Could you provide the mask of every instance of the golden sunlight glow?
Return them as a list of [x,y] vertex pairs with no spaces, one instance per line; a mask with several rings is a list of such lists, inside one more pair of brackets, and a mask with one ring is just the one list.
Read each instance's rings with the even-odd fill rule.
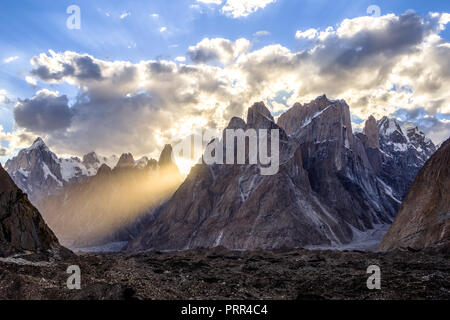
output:
[[86,243],[95,243],[115,234],[122,232],[127,228],[132,227],[134,223],[160,205],[169,198],[182,182],[183,178],[175,167],[170,167],[154,170],[147,170],[121,169],[117,172],[101,174],[83,184],[70,186],[59,196],[49,197],[37,205],[47,223],[64,245],[71,247]]
[[181,173],[186,176],[188,175],[191,169],[198,161],[190,159],[183,158],[181,157],[177,157],[175,161]]

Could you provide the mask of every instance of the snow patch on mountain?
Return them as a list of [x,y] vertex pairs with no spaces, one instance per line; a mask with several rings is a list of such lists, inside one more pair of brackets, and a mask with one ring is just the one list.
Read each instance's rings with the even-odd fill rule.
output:
[[311,124],[314,119],[319,117],[320,116],[331,107],[335,104],[333,104],[326,107],[322,110],[317,112],[310,118],[306,119],[304,123],[301,126],[301,128],[304,128],[310,124]]
[[61,186],[62,188],[63,184],[50,170],[46,163],[42,163],[42,167],[44,174],[44,179],[48,179],[49,175],[59,186]]

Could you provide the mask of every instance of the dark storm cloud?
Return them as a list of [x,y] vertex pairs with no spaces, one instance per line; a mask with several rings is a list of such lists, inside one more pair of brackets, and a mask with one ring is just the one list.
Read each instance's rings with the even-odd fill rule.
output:
[[16,123],[19,127],[24,128],[32,132],[43,133],[49,133],[54,131],[68,128],[70,126],[73,115],[72,111],[68,105],[68,100],[66,96],[57,96],[49,92],[41,91],[36,96],[31,99],[19,100],[19,101],[14,109],[14,118]]
[[65,77],[68,76],[73,76],[73,75],[75,71],[74,67],[69,64],[63,64],[62,66],[63,70],[61,71],[55,72],[51,72],[49,68],[47,66],[43,65],[42,65],[35,69],[31,71],[31,74],[36,76],[45,81],[56,80],[60,80]]
[[191,48],[187,53],[192,62],[197,63],[207,63],[218,60],[218,55],[216,52],[209,50],[201,48]]
[[[45,65],[40,65],[35,69],[31,71],[31,74],[36,76],[45,81],[49,81],[54,80],[58,81],[66,77],[75,77],[81,80],[99,80],[102,78],[100,66],[94,62],[90,56],[77,56],[69,63],[61,63],[62,70],[53,72]],[[36,59],[32,59],[35,61],[35,64],[38,64]]]
[[158,62],[152,62],[148,64],[149,69],[151,73],[157,73],[155,74],[166,73],[172,73],[174,69],[172,65],[166,63]]
[[72,107],[74,115],[72,121],[76,126],[77,130],[58,131],[51,134],[48,139],[50,144],[56,144],[62,151],[85,153],[93,149],[99,152],[120,154],[125,149],[137,154],[144,149],[146,153],[151,153],[157,145],[156,138],[152,130],[159,127],[169,128],[175,119],[169,116],[164,108],[158,107],[164,104],[155,97],[145,92],[128,97],[116,97],[112,99],[102,100],[92,99],[86,102],[81,100]]
[[[338,73],[340,69],[346,72],[356,68],[365,67],[375,67],[377,64],[381,66],[395,57],[406,53],[410,53],[416,50],[416,45],[422,43],[425,37],[435,30],[436,24],[430,22],[426,22],[419,16],[412,12],[408,12],[401,15],[396,19],[388,21],[386,25],[380,28],[370,28],[362,29],[350,36],[341,35],[335,34],[320,42],[320,46],[317,47],[312,57],[316,62],[322,65],[321,71],[325,72]],[[386,68],[383,72],[389,72],[391,68]]]
[[92,58],[88,56],[81,56],[83,57],[78,57],[75,59],[75,63],[77,67],[77,71],[76,76],[80,79],[92,79],[99,80],[102,78],[100,66],[94,62]]

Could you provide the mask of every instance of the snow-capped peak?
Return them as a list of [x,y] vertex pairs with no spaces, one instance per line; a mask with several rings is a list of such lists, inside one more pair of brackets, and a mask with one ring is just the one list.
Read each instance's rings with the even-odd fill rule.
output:
[[87,166],[94,166],[100,163],[98,156],[95,152],[91,152],[83,156],[83,163]]
[[418,131],[419,130],[417,126],[413,123],[411,122],[407,122],[403,124],[402,127],[405,131],[414,130]]
[[404,135],[403,131],[401,127],[401,126],[397,120],[393,118],[389,118],[385,116],[379,121],[378,126],[380,135],[390,136],[392,134],[397,131],[400,135]]
[[135,165],[136,167],[141,169],[146,167],[149,160],[148,157],[144,156],[142,157],[138,160],[135,161]]
[[48,148],[45,143],[42,139],[43,138],[38,137],[28,149],[27,147],[27,151],[31,151],[39,148],[48,150]]

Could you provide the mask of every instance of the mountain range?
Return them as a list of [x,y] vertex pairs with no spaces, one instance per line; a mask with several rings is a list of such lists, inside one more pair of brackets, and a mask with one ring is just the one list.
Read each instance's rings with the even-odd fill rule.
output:
[[[221,246],[231,249],[244,249],[317,246],[322,245],[335,247],[350,243],[380,227],[386,228],[392,221],[415,176],[428,158],[435,150],[435,146],[419,129],[408,124],[403,126],[395,119],[383,118],[377,122],[372,116],[366,121],[363,133],[353,133],[349,107],[343,100],[330,100],[324,95],[306,104],[296,104],[279,118],[276,123],[270,112],[262,102],[254,104],[248,111],[247,122],[240,118],[232,118],[227,129],[280,129],[280,168],[278,173],[272,176],[261,176],[260,165],[196,165],[156,219],[147,225],[139,236],[127,244],[126,251],[153,250],[180,250]],[[393,175],[397,170],[402,173]]]
[[[306,104],[296,104],[275,121],[263,102],[255,103],[248,111],[247,120],[233,117],[226,129],[278,129],[280,133],[280,169],[276,175],[266,176],[260,174],[261,163],[254,165],[208,165],[204,163],[194,166],[184,182],[172,158],[172,147],[167,145],[158,161],[144,157],[136,161],[131,154],[125,153],[120,157],[100,157],[93,151],[81,159],[74,157],[69,159],[59,158],[39,139],[6,163],[6,169],[17,185],[27,193],[65,246],[76,247],[105,244],[109,242],[128,241],[125,249],[131,251],[154,250],[179,250],[223,246],[230,249],[243,249],[317,246],[340,247],[365,238],[387,228],[392,222],[416,175],[437,148],[416,126],[386,117],[377,121],[372,115],[367,119],[362,132],[353,132],[349,107],[344,100],[330,100],[324,95]],[[226,141],[224,135],[219,140]]]
[[66,158],[59,158],[49,149],[41,138],[37,138],[30,147],[22,150],[14,157],[6,162],[5,168],[20,189],[27,193],[31,201],[37,201],[49,195],[57,194],[63,187],[73,183],[81,182],[87,178],[95,175],[102,164],[106,164],[110,166],[115,166],[119,160],[116,156],[108,157],[100,157],[94,152],[85,155],[82,160],[78,157]]
[[159,161],[145,157],[135,161],[132,154],[126,152],[120,156],[102,157],[93,152],[87,154],[81,159],[74,157],[68,159],[59,157],[48,148],[42,139],[38,138],[30,147],[20,151],[17,156],[6,162],[6,169],[17,185],[28,194],[33,204],[38,208],[45,220],[64,245],[70,247],[85,247],[113,242],[127,241],[140,232],[141,228],[151,219],[151,212],[165,201],[176,189],[182,181],[182,176],[172,158],[172,147],[166,144]]

